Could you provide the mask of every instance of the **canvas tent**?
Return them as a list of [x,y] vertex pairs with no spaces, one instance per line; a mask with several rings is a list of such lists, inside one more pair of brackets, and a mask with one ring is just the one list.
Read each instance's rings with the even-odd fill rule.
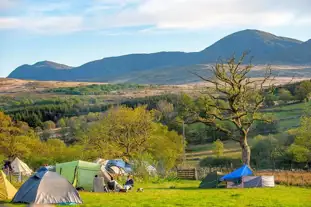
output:
[[8,200],[13,198],[17,191],[13,185],[6,179],[6,176],[4,172],[2,171],[0,171],[0,200]]
[[248,176],[253,175],[253,173],[251,169],[246,165],[243,165],[243,166],[224,176],[220,178],[220,181],[231,181],[242,180],[240,179],[244,176]]
[[11,164],[12,169],[14,173],[17,173],[24,176],[30,176],[33,172],[28,166],[27,164],[22,161],[18,158],[16,157]]
[[98,164],[89,162],[82,161],[78,160],[80,161],[75,161],[64,163],[62,163],[56,164],[56,172],[58,173],[67,179],[74,187],[79,188],[83,188],[84,190],[91,191],[93,190],[93,182],[95,175],[100,175],[101,171],[100,167],[102,167]]
[[55,172],[48,171],[48,169],[43,167],[39,169],[37,173],[28,179],[21,187],[14,197],[12,201],[14,203],[24,203],[45,204],[82,204],[82,201],[76,189],[64,178]]
[[237,184],[233,182],[227,182],[227,188],[246,188],[263,187],[275,187],[274,176],[245,176],[243,177],[242,178],[241,183]]
[[215,171],[210,173],[204,178],[200,184],[199,188],[216,188],[221,187],[223,186],[219,185],[220,183],[220,179],[224,174],[220,172]]

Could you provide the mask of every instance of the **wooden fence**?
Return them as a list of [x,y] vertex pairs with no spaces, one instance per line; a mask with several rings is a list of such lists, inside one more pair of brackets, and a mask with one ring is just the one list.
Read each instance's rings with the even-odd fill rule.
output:
[[198,177],[196,168],[191,168],[193,169],[178,169],[177,172],[177,177],[180,179],[194,180],[198,180]]

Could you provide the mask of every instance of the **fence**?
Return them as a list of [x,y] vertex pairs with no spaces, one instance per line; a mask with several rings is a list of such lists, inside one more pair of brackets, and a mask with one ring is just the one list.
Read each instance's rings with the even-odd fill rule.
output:
[[193,169],[178,169],[177,172],[177,177],[180,179],[197,180],[198,180],[197,169],[195,168],[191,168]]
[[[279,170],[261,170],[257,171],[253,171],[256,176],[274,176],[274,177],[276,184],[288,185],[301,186],[311,186],[311,171],[299,171]],[[178,169],[177,172],[177,177],[181,179],[196,180],[201,180],[205,178],[210,172],[219,171],[223,172],[224,173],[228,173],[235,169],[225,168],[190,168],[188,169]]]

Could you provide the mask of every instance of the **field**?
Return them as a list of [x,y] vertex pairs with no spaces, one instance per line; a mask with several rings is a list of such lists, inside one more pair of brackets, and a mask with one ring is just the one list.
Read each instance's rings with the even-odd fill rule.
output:
[[[81,206],[98,206],[117,207],[121,206],[132,207],[153,207],[193,206],[200,207],[201,206],[228,207],[226,206],[253,207],[259,206],[264,207],[282,207],[286,206],[301,207],[306,207],[311,206],[311,189],[306,188],[292,187],[278,186],[274,188],[238,189],[198,189],[199,181],[177,181],[175,182],[168,182],[157,184],[137,184],[136,187],[143,187],[145,191],[139,193],[134,191],[127,193],[101,193],[89,193],[85,192],[81,194],[84,204]],[[8,206],[16,206],[18,205],[4,204]],[[176,188],[172,188],[173,185]]]
[[296,171],[298,172],[292,171],[294,172],[288,171],[259,171],[261,172],[256,172],[256,175],[273,175],[275,178],[275,182],[279,184],[289,185],[294,186],[311,186],[311,172],[301,171],[302,172]]

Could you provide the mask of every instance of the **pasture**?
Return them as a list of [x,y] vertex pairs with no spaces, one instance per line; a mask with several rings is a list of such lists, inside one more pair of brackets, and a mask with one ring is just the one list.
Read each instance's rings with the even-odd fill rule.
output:
[[[80,193],[84,203],[82,206],[98,206],[117,207],[121,206],[134,207],[156,207],[191,206],[195,207],[204,206],[225,207],[229,206],[250,207],[269,207],[282,207],[286,206],[299,207],[306,207],[311,206],[311,189],[307,188],[292,187],[278,186],[274,188],[235,189],[198,189],[200,181],[177,181],[173,182],[150,183],[146,184],[137,184],[136,187],[143,187],[145,192],[136,192],[135,189],[133,191],[126,193],[94,193],[84,192]],[[14,205],[7,203],[6,206],[24,206],[22,205]]]

